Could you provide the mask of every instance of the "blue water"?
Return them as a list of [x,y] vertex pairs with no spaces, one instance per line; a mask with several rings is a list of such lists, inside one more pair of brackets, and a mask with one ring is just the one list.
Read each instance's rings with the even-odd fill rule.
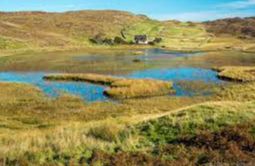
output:
[[[88,83],[80,82],[51,82],[43,80],[43,76],[50,73],[36,72],[21,73],[15,72],[0,72],[0,82],[9,82],[28,83],[34,85],[38,87],[48,96],[52,97],[56,97],[64,93],[68,93],[77,96],[79,96],[86,101],[94,102],[95,101],[104,101],[109,99],[102,94],[106,87],[101,86]],[[128,75],[124,75],[124,77],[131,78],[147,78],[163,80],[167,81],[171,81],[175,82],[174,87],[177,96],[192,96],[192,92],[186,90],[177,84],[178,81],[203,81],[207,83],[222,83],[216,76],[217,73],[211,70],[195,68],[171,68],[169,69],[153,69],[134,72]]]
[[102,94],[105,88],[105,87],[97,85],[87,83],[79,82],[52,82],[46,81],[42,79],[44,75],[48,74],[47,73],[37,72],[21,73],[13,72],[0,72],[0,81],[3,82],[27,83],[34,85],[40,88],[47,96],[52,97],[57,97],[60,95],[64,93],[68,93],[76,96],[80,96],[83,99],[87,101],[103,101],[108,99]]

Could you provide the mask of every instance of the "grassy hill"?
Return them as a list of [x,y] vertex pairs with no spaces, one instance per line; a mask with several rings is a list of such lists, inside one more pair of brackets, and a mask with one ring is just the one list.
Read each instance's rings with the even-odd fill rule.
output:
[[243,19],[239,18],[212,21],[212,22],[199,23],[172,21],[159,21],[151,19],[143,15],[136,15],[128,12],[107,10],[103,11],[87,11],[80,11],[60,13],[34,12],[0,12],[0,50],[5,51],[34,50],[32,51],[44,50],[48,51],[55,50],[68,50],[86,48],[100,48],[106,46],[94,44],[89,40],[98,37],[102,39],[109,39],[113,40],[116,36],[129,43],[133,41],[135,35],[139,35],[146,34],[150,40],[161,37],[162,41],[157,45],[177,50],[195,50],[228,49],[233,48],[241,50],[254,50],[254,18],[247,18]]
[[[92,47],[103,47],[91,43],[89,39],[99,36],[102,38],[113,39],[116,37],[120,37],[127,42],[132,42],[135,35],[146,34],[151,41],[155,38],[161,38],[163,39],[159,46],[164,46],[173,49],[200,49],[204,48],[208,49],[220,47],[225,47],[227,44],[238,45],[242,44],[241,39],[232,40],[233,37],[222,38],[214,37],[219,33],[215,27],[216,25],[223,26],[218,21],[210,23],[199,23],[171,21],[161,21],[153,20],[143,15],[136,15],[128,12],[116,11],[82,11],[59,13],[35,12],[0,12],[0,48],[2,51],[19,50],[51,50],[76,49]],[[250,18],[245,22],[250,22]]]

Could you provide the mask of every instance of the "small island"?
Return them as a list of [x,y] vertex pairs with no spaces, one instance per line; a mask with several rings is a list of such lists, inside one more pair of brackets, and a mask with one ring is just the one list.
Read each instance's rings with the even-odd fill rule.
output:
[[173,85],[172,82],[163,81],[150,79],[133,79],[121,78],[109,76],[94,74],[57,74],[55,75],[50,75],[44,76],[45,81],[46,80],[55,81],[73,81],[86,82],[103,85],[108,86],[104,92],[104,94],[112,98],[119,99],[123,99],[138,98],[145,97],[160,96],[170,94],[175,92],[172,88]]

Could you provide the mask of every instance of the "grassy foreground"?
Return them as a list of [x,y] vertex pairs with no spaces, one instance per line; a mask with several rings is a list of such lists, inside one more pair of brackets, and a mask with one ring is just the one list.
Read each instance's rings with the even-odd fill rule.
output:
[[254,164],[255,132],[254,120],[255,116],[255,108],[254,83],[231,85],[218,90],[214,96],[189,98],[161,97],[125,100],[120,103],[111,103],[103,102],[87,104],[78,98],[64,95],[55,99],[50,99],[44,96],[41,91],[29,85],[10,83],[0,83],[0,98],[0,132],[0,154],[1,162],[10,165],[76,165],[80,164],[99,165],[171,165],[181,164],[185,165],[194,164],[234,164],[239,163]]

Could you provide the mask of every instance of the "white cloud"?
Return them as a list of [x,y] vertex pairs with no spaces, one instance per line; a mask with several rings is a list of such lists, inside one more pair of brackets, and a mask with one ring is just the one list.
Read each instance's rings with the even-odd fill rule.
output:
[[254,6],[255,6],[255,0],[237,0],[239,1],[234,1],[232,2],[219,5],[219,7],[225,8],[240,9],[248,8]]

